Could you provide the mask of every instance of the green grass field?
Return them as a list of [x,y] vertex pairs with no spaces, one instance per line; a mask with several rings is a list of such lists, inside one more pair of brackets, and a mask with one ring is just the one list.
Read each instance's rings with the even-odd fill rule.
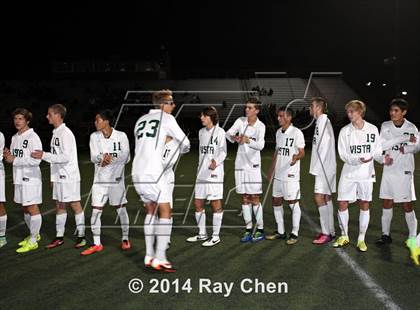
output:
[[[81,257],[79,250],[74,249],[74,216],[68,216],[65,244],[57,249],[47,250],[43,248],[55,235],[55,215],[51,211],[43,216],[42,239],[38,250],[22,255],[15,253],[19,241],[28,233],[19,207],[12,202],[12,186],[10,170],[7,170],[8,245],[0,250],[2,269],[0,280],[1,294],[0,309],[80,309],[84,308],[189,309],[219,309],[224,308],[241,309],[357,309],[386,308],[419,309],[420,268],[413,264],[403,243],[408,233],[401,208],[396,208],[392,225],[392,236],[394,241],[390,247],[378,248],[374,242],[381,233],[380,223],[381,207],[378,197],[381,168],[377,167],[378,180],[374,190],[374,200],[371,207],[371,220],[367,235],[368,252],[359,254],[354,244],[343,250],[333,249],[331,244],[319,247],[310,244],[318,226],[318,213],[313,202],[313,177],[308,174],[310,154],[308,150],[302,165],[301,189],[302,193],[301,205],[304,214],[302,218],[299,242],[293,246],[287,246],[283,241],[265,241],[255,244],[239,244],[239,238],[243,231],[243,218],[238,216],[240,209],[239,196],[233,193],[227,204],[221,233],[222,243],[212,248],[204,248],[197,244],[188,244],[184,240],[196,232],[194,215],[192,207],[183,226],[182,222],[192,193],[192,187],[175,187],[174,227],[172,237],[172,246],[167,255],[178,269],[176,274],[158,274],[143,270],[143,260],[145,248],[142,227],[145,213],[133,188],[128,191],[128,209],[132,226],[130,232],[133,248],[125,253],[119,250],[121,232],[119,226],[102,230],[102,241],[105,247],[104,251],[88,257]],[[287,282],[289,292],[280,294],[258,293],[244,294],[240,289],[240,281],[245,278],[258,279],[263,282]],[[151,294],[149,281],[153,278],[185,281],[191,279],[191,292],[175,293],[173,287],[168,294]],[[191,153],[181,158],[176,175],[176,184],[193,184],[198,155],[195,147]],[[234,282],[234,288],[230,296],[226,298],[221,294],[199,293],[199,278],[208,278],[214,281]],[[93,177],[93,165],[87,162],[87,156],[80,156],[82,180],[82,194],[89,192]],[[235,151],[230,149],[225,166],[225,198],[230,188],[234,188],[233,169]],[[41,207],[43,213],[54,208],[49,185],[49,169],[43,163],[44,189],[44,202]],[[271,205],[270,192],[264,208],[265,231],[270,232],[276,228]],[[355,242],[358,232],[358,207],[352,206],[350,212],[350,224],[349,229],[351,241]],[[133,278],[141,278],[146,286],[140,294],[129,293],[128,282]],[[107,206],[102,218],[102,225],[114,225],[116,211]],[[267,171],[270,161],[272,148],[267,146],[263,154],[263,170]],[[291,227],[291,210],[285,207],[285,221],[288,232]],[[211,230],[211,212],[207,212],[208,232]],[[88,224],[91,210],[89,201],[86,210]],[[91,241],[91,235],[89,227],[86,234]],[[416,184],[420,177],[417,169]],[[132,167],[127,167],[128,176]],[[138,220],[134,222],[139,210]],[[128,177],[127,184],[132,182]],[[268,187],[265,181],[264,190]],[[88,194],[83,199],[84,204]]]

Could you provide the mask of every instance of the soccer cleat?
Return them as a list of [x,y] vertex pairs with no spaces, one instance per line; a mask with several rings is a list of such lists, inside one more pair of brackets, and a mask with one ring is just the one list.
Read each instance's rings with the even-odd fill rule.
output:
[[208,240],[203,243],[202,244],[203,247],[211,247],[217,244],[221,241],[219,237],[212,237],[212,238]]
[[[30,238],[31,237],[30,235],[28,236],[18,243],[19,246],[23,246]],[[40,234],[38,234],[36,239],[38,243],[41,239],[41,238]]]
[[197,236],[190,237],[186,239],[186,241],[192,243],[200,241],[204,241],[208,239],[209,238],[205,235],[195,235]]
[[246,231],[243,236],[240,240],[241,243],[251,242],[252,240],[252,235],[250,231]]
[[360,252],[366,252],[367,250],[367,246],[365,242],[366,241],[358,241],[357,243],[357,247]]
[[171,263],[167,261],[161,261],[155,258],[155,259],[152,260],[151,265],[152,268],[157,271],[160,271],[168,273],[172,273],[176,272],[176,271],[175,267],[174,269]]
[[145,256],[144,260],[144,264],[146,268],[151,268],[152,261],[154,260],[154,257],[150,256]]
[[274,240],[278,239],[285,240],[287,239],[287,234],[285,233],[281,234],[277,231],[274,232],[270,235],[266,235],[265,239],[268,240]]
[[74,247],[77,249],[81,248],[85,246],[86,246],[87,242],[85,238],[86,237],[78,237],[78,238]]
[[333,246],[334,248],[338,248],[347,247],[345,246],[349,245],[349,237],[347,236],[341,236],[334,242]]
[[417,246],[416,241],[416,237],[411,237],[409,238],[405,241],[406,247],[410,249]]
[[258,231],[258,229],[252,238],[252,242],[256,243],[257,242],[261,241],[265,239],[265,236],[264,232],[260,231]]
[[388,235],[383,234],[380,238],[377,239],[376,244],[379,245],[383,245],[392,243],[392,238]]
[[123,250],[127,250],[131,249],[131,244],[129,240],[123,240],[121,244],[121,249]]
[[36,242],[32,243],[29,239],[25,244],[16,250],[17,253],[25,253],[34,250],[38,248],[38,243]]
[[93,245],[91,246],[87,249],[82,252],[81,253],[82,256],[85,256],[93,254],[97,252],[101,252],[103,249],[104,248],[103,245]]
[[297,243],[298,241],[298,236],[296,236],[296,235],[292,233],[286,241],[286,244],[289,245],[293,245]]
[[64,245],[64,241],[62,237],[58,237],[51,242],[51,243],[46,246],[47,249],[51,249],[62,245],[63,243]]
[[415,265],[420,265],[419,259],[420,253],[420,247],[416,246],[410,248],[410,257],[413,261]]
[[328,243],[333,240],[332,239],[331,235],[322,234],[322,233],[320,234],[311,242],[315,245],[323,245]]
[[5,236],[1,236],[3,237],[0,237],[0,248],[4,247],[7,243],[6,237]]

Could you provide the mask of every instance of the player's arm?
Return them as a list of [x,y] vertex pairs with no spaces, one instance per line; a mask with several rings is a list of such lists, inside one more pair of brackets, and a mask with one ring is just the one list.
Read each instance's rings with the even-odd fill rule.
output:
[[266,129],[265,126],[262,126],[258,132],[257,138],[256,141],[249,139],[249,147],[255,150],[259,151],[263,150],[263,149],[265,145],[265,133]]
[[76,142],[74,136],[70,134],[65,134],[61,141],[63,150],[64,151],[60,154],[53,154],[50,152],[34,152],[32,156],[38,157],[40,153],[41,153],[41,159],[52,164],[65,164],[69,162],[70,160],[70,155],[74,152],[76,152]]
[[168,130],[169,135],[180,143],[179,148],[180,154],[184,154],[189,152],[190,148],[190,142],[188,138],[178,124],[173,116],[171,116],[169,125]]
[[232,126],[226,133],[226,138],[229,142],[233,143],[238,142],[238,138],[236,138],[237,133],[239,132],[240,124],[240,119],[237,119]]
[[409,145],[401,146],[400,148],[400,152],[404,154],[410,153],[413,154],[420,152],[420,147],[419,134],[416,127],[416,131],[415,135],[410,137],[410,140],[411,144]]
[[330,124],[325,122],[324,124],[325,125],[320,128],[321,134],[319,140],[317,142],[315,150],[311,150],[316,152],[317,157],[319,161],[322,165],[326,164],[326,159],[328,155],[329,152],[335,152],[335,148],[331,150],[330,148],[330,144],[331,140],[334,140],[334,133],[332,128],[333,127],[328,125]]
[[[13,166],[30,166],[34,167],[39,166],[40,162],[41,164],[41,159],[36,159],[30,156],[26,157],[14,157],[13,164]],[[33,135],[33,139],[29,141],[28,146],[28,148],[30,152],[31,153],[35,151],[42,150],[42,144],[40,139],[38,135]]]
[[[219,151],[217,155],[212,161],[211,168],[215,169],[218,166],[223,163],[226,158],[227,154],[227,147],[226,138],[226,134],[223,130],[219,130],[218,140],[220,144],[219,147]],[[213,165],[214,167],[214,168],[212,167]]]
[[296,138],[295,144],[297,149],[298,149],[298,153],[293,155],[292,158],[290,165],[292,166],[299,160],[303,158],[305,154],[304,149],[305,145],[304,136],[302,132],[298,130],[298,134]]
[[340,157],[342,161],[350,165],[356,166],[362,164],[360,158],[351,154],[348,147],[347,147],[349,143],[343,130],[341,130],[339,135],[338,146],[338,152]]
[[377,138],[375,140],[373,153],[373,157],[377,162],[382,164],[384,160],[383,153],[383,149],[382,145],[383,143],[379,133],[376,127],[375,128],[375,134]]
[[112,159],[111,165],[112,163],[119,164],[125,164],[129,162],[130,158],[130,153],[129,142],[126,134],[124,132],[121,136],[121,140],[118,142],[121,142],[121,151],[117,157]]
[[98,139],[95,138],[93,134],[90,137],[89,145],[90,151],[90,159],[93,164],[100,164],[103,158],[103,154],[99,151],[98,143]]
[[3,153],[5,145],[5,140],[4,135],[0,133],[0,161],[4,160],[3,159]]

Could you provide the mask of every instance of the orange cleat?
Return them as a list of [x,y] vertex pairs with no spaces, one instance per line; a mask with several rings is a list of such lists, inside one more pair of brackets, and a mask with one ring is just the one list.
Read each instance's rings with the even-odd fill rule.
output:
[[121,249],[123,250],[127,250],[131,249],[131,244],[129,240],[123,240],[121,244]]
[[93,254],[97,252],[98,252],[102,251],[104,247],[102,246],[104,245],[93,245],[91,246],[87,249],[82,252],[81,253],[82,256],[85,256]]

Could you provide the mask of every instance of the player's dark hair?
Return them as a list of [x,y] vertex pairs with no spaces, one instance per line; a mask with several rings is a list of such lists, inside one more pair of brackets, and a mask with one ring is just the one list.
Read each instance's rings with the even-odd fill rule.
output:
[[12,112],[12,116],[15,117],[17,115],[22,115],[25,119],[27,122],[31,122],[33,117],[31,112],[28,110],[24,108],[17,108]]
[[409,105],[407,101],[405,99],[401,98],[396,98],[392,100],[389,106],[391,106],[389,107],[395,106],[399,107],[402,111],[407,111],[409,107]]
[[218,123],[219,119],[218,113],[216,108],[213,106],[208,106],[204,108],[201,113],[206,116],[209,116],[213,124],[214,125],[216,125]]
[[109,122],[109,124],[112,124],[114,120],[114,115],[113,111],[109,109],[104,109],[106,110],[101,110],[95,115],[99,115],[100,118],[105,121],[105,120]]
[[258,98],[254,97],[250,97],[246,100],[246,104],[250,103],[254,105],[254,106],[259,112],[261,109],[261,102]]
[[62,104],[54,104],[49,107],[54,113],[59,113],[64,121],[64,119],[67,113],[66,107]]
[[311,100],[311,102],[315,102],[316,104],[317,105],[321,107],[323,113],[327,113],[328,109],[328,107],[327,100],[325,98],[321,97],[313,97]]
[[285,106],[280,107],[277,111],[277,114],[282,111],[283,111],[289,116],[293,118],[294,118],[295,114],[293,109],[292,108],[288,108]]

